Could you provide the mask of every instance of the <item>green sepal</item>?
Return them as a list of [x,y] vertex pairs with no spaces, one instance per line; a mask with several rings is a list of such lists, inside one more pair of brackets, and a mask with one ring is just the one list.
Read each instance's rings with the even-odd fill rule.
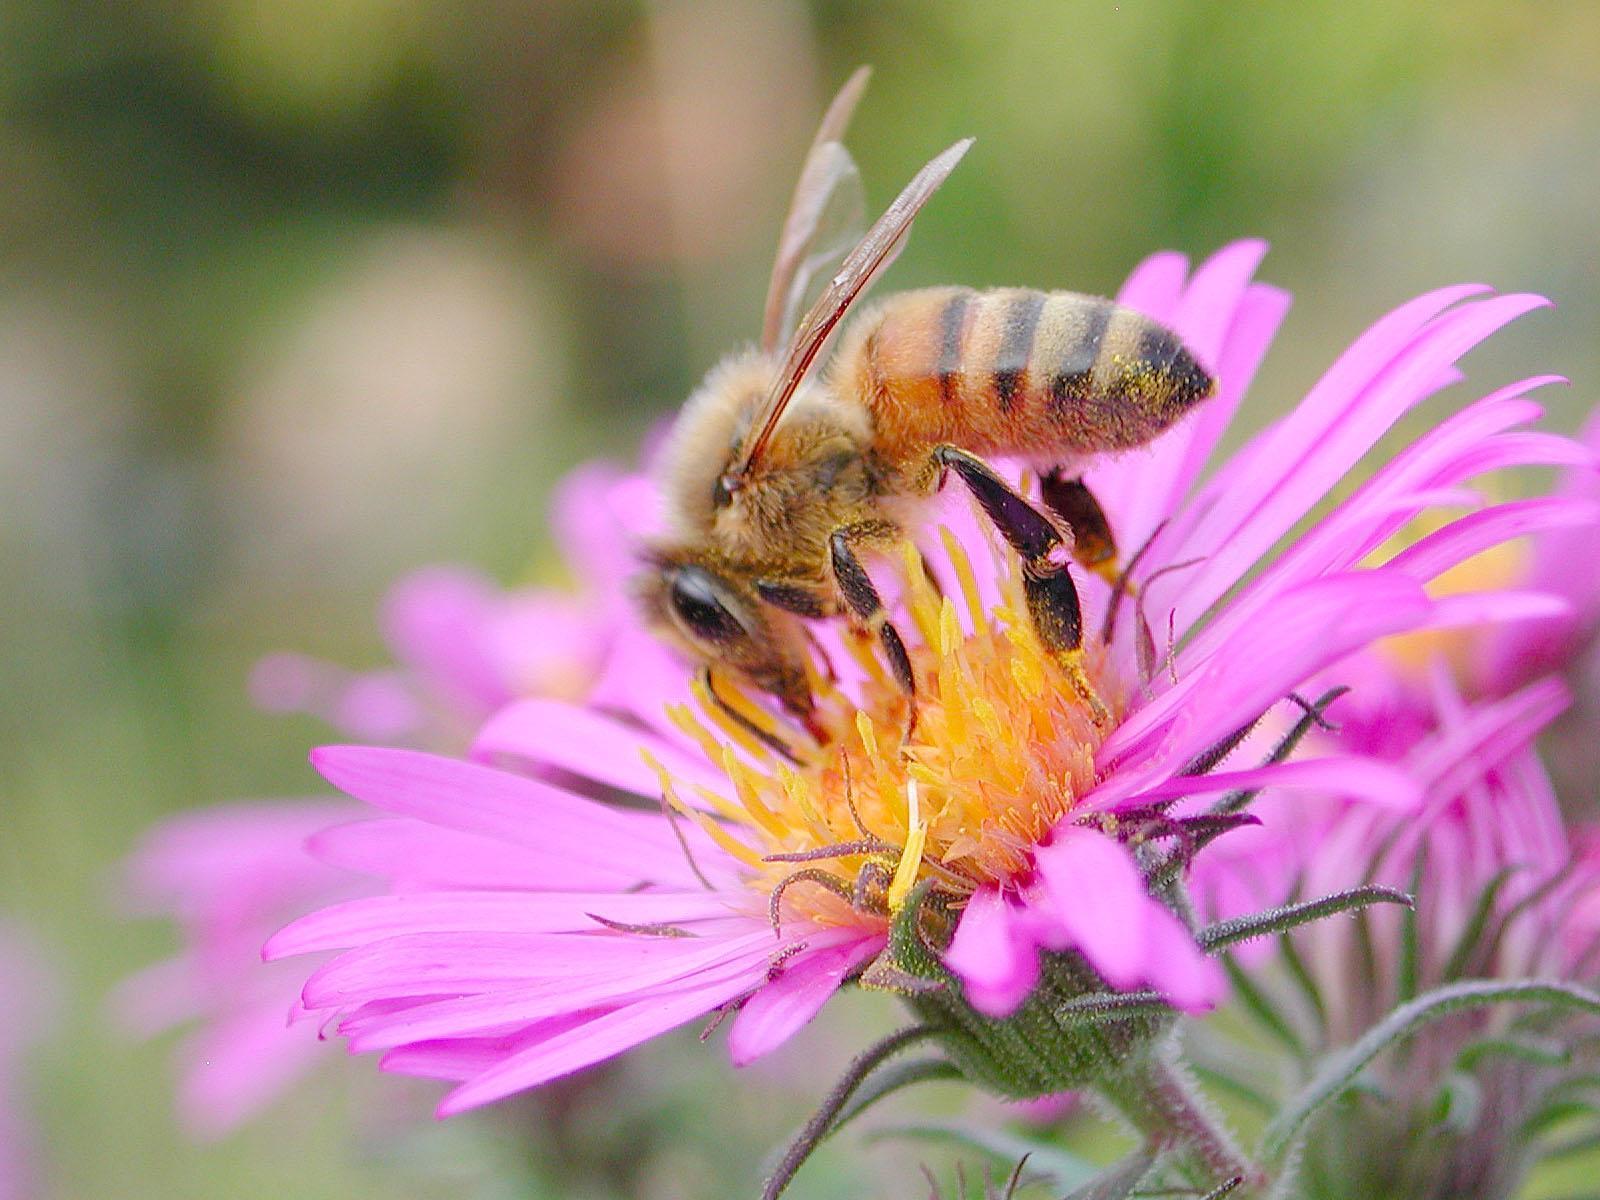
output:
[[1303,924],[1377,903],[1394,903],[1409,908],[1413,906],[1413,897],[1390,888],[1379,886],[1365,886],[1323,897],[1317,900],[1292,904],[1212,924],[1199,931],[1196,939],[1203,950],[1213,953],[1241,942],[1284,932]]
[[1140,993],[1128,1002],[1107,991],[1102,980],[1076,954],[1040,952],[1040,980],[1019,1008],[1004,1018],[986,1016],[967,1003],[960,980],[945,967],[930,938],[946,943],[954,919],[933,892],[933,880],[921,881],[891,922],[887,947],[863,975],[863,979],[893,979],[901,984],[895,988],[929,1028],[943,1051],[972,1083],[1010,1099],[1028,1099],[1089,1086],[1121,1072],[1127,1061],[1171,1025],[1174,1013],[1150,993]]

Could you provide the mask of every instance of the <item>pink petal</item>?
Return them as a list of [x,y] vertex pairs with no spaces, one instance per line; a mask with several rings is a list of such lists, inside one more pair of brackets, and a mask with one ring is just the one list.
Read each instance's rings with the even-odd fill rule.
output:
[[[1538,406],[1520,396],[1550,378],[1538,377],[1516,383],[1476,402],[1406,448],[1376,472],[1349,498],[1290,545],[1191,639],[1180,653],[1180,673],[1191,663],[1210,656],[1225,639],[1260,622],[1262,608],[1288,588],[1356,565],[1422,511],[1424,504],[1441,502],[1440,491],[1466,478],[1463,456],[1496,442],[1495,434],[1539,414]],[[1209,565],[1215,567],[1235,549],[1224,547]],[[1243,571],[1248,564],[1240,557],[1229,571]],[[1186,592],[1177,603],[1190,603]]]
[[317,1039],[315,1026],[286,1026],[283,1004],[270,1001],[237,1009],[204,1029],[184,1045],[183,1057],[185,1064],[176,1099],[180,1121],[193,1135],[210,1141],[231,1132],[279,1097],[320,1059],[331,1054],[327,1045]]
[[1535,683],[1508,698],[1476,706],[1459,724],[1447,731],[1441,731],[1424,752],[1414,756],[1408,765],[1428,789],[1453,798],[1472,782],[1524,747],[1571,703],[1570,691],[1561,680],[1552,678]]
[[327,864],[388,879],[400,890],[431,888],[506,889],[537,891],[623,889],[637,882],[637,874],[616,867],[535,854],[496,838],[449,829],[411,818],[384,818],[353,822],[328,829],[308,840],[308,852]]
[[1414,808],[1422,801],[1422,787],[1409,771],[1369,757],[1341,756],[1295,760],[1246,770],[1174,777],[1140,790],[1129,802],[1137,803],[1230,791],[1271,788],[1323,791],[1403,810]]
[[[1096,758],[1105,765],[1126,757],[1160,730],[1171,730],[1180,714],[1184,722],[1161,753],[1187,760],[1253,720],[1271,704],[1353,650],[1383,636],[1420,626],[1430,608],[1421,586],[1409,579],[1371,570],[1322,578],[1285,591],[1263,606],[1259,620],[1236,631],[1201,664],[1181,662],[1180,681],[1131,714],[1104,742]],[[1109,797],[1127,793],[1127,782],[1114,776],[1104,786]],[[1238,663],[1250,663],[1252,670],[1238,670]]]
[[1202,951],[1188,930],[1174,914],[1163,908],[1152,908],[1147,918],[1144,980],[1176,1007],[1188,1011],[1203,1011],[1214,1006],[1227,991],[1226,978],[1219,964]]
[[729,785],[726,776],[700,758],[637,729],[628,728],[593,708],[547,699],[527,699],[501,709],[479,732],[472,746],[472,757],[484,761],[500,754],[525,759],[530,763],[557,767],[575,775],[642,796],[659,797],[661,787],[658,774],[645,761],[644,752],[649,752],[682,785],[681,794],[686,801],[694,799],[692,784],[726,792]]
[[882,950],[884,939],[878,935],[803,953],[785,962],[780,975],[757,991],[740,1011],[729,1034],[729,1047],[734,1065],[745,1066],[782,1045],[812,1019],[856,967]]
[[368,897],[334,905],[300,918],[274,935],[262,950],[267,959],[349,947],[404,933],[489,932],[544,933],[599,931],[596,915],[621,923],[669,925],[731,915],[735,911],[732,899],[703,891],[688,893],[547,893],[458,891],[442,893],[406,893]]
[[[395,1012],[358,1015],[340,1025],[354,1053],[386,1049],[407,1043],[453,1037],[493,1035],[579,1011],[608,1008],[682,990],[685,986],[710,986],[729,976],[744,978],[770,961],[775,946],[769,935],[757,941],[748,937],[670,940],[673,953],[612,960],[598,970],[575,954],[569,975],[550,975],[536,983],[421,1004]],[[647,943],[651,940],[634,937],[631,941]]]
[[601,1062],[712,1010],[753,987],[765,977],[763,967],[738,977],[617,1009],[506,1058],[451,1092],[437,1108],[441,1117],[459,1113]]
[[1412,338],[1415,317],[1429,318],[1441,307],[1470,293],[1471,289],[1448,289],[1416,300],[1379,322],[1341,358],[1290,416],[1257,439],[1210,483],[1193,510],[1203,514],[1201,526],[1172,533],[1183,548],[1169,550],[1174,559],[1205,555],[1207,562],[1181,579],[1162,580],[1161,596],[1176,596],[1180,633],[1236,583],[1243,574],[1327,493],[1407,410],[1431,393],[1440,371],[1466,350],[1515,317],[1544,302],[1536,296],[1503,296],[1472,304],[1438,318]]
[[496,837],[526,849],[547,863],[585,864],[602,873],[633,872],[637,878],[692,887],[697,883],[664,817],[617,811],[535,780],[457,760],[410,751],[365,747],[324,747],[312,753],[313,764],[334,786],[372,805],[449,828]]
[[1037,950],[1018,923],[1010,902],[993,886],[977,890],[966,906],[944,959],[945,965],[961,977],[966,997],[973,1007],[992,1017],[1004,1017],[1022,1003],[1037,981],[1039,972]]
[[[408,1045],[388,1052],[380,1058],[379,1067],[384,1072],[457,1082],[464,1081],[489,1069],[516,1051],[519,1038],[495,1038],[453,1039]],[[562,1020],[561,1028],[570,1029],[592,1018],[593,1014],[585,1014],[580,1017]]]
[[1390,560],[1387,566],[1426,581],[1481,552],[1515,537],[1556,529],[1596,525],[1600,520],[1600,504],[1557,497],[1539,497],[1501,504],[1467,515],[1420,539]]
[[1145,938],[1151,907],[1160,907],[1147,894],[1142,879],[1126,851],[1109,838],[1085,828],[1068,826],[1055,829],[1051,842],[1035,851],[1035,864],[1051,902],[1049,915],[1103,976],[1115,987],[1126,988],[1140,982],[1146,956]]
[[1137,310],[1170,327],[1183,291],[1188,272],[1188,258],[1180,252],[1166,251],[1150,255],[1131,272],[1117,296],[1118,303]]
[[464,934],[404,934],[344,952],[317,970],[306,983],[303,1002],[310,1008],[350,1007],[377,999],[450,995],[551,983],[605,980],[625,986],[629,975],[652,979],[651,971],[690,972],[743,954],[764,960],[774,946],[769,930],[757,929],[742,938],[697,939],[655,938],[609,933],[596,935],[484,933]]
[[421,674],[448,697],[454,705],[472,713],[490,711],[511,699],[504,677],[484,654],[480,635],[491,618],[502,594],[494,583],[472,569],[449,566],[421,568],[400,580],[388,593],[379,618],[386,639],[397,661]]

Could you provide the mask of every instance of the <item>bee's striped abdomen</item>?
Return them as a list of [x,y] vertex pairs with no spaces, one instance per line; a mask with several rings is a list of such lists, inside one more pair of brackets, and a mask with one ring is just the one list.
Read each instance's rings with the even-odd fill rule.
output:
[[1105,299],[1072,293],[1009,289],[980,292],[960,287],[901,293],[861,319],[840,356],[837,385],[865,398],[878,425],[879,445],[909,456],[926,446],[948,442],[982,454],[1021,454],[1067,458],[1139,445],[1156,436],[1213,389],[1213,379],[1175,335],[1143,315]]

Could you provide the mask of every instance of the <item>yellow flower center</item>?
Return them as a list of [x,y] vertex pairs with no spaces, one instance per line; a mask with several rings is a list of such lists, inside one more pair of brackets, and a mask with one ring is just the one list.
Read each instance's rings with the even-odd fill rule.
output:
[[[929,877],[958,898],[987,883],[1008,881],[1030,870],[1032,849],[1095,782],[1095,753],[1127,700],[1098,639],[1088,639],[1077,676],[1041,643],[1027,615],[1017,569],[1008,565],[999,606],[985,611],[962,546],[946,534],[946,547],[958,577],[972,632],[963,631],[955,599],[939,595],[923,574],[916,551],[908,551],[906,606],[921,638],[910,650],[916,683],[915,724],[909,702],[871,653],[872,635],[846,636],[847,645],[868,676],[859,707],[818,676],[819,722],[829,735],[828,745],[800,754],[796,764],[779,761],[712,697],[702,693],[698,710],[682,707],[669,715],[727,770],[731,795],[700,795],[718,819],[687,805],[664,777],[669,802],[752,869],[752,884],[767,894],[782,888],[784,910],[827,923],[855,923],[897,908],[918,880]],[[717,695],[744,720],[777,734],[768,715],[719,678]]]

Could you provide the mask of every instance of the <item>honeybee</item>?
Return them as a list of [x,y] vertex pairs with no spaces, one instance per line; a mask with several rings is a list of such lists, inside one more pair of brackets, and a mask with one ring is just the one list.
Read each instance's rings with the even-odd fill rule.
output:
[[[909,654],[861,560],[863,554],[895,547],[916,519],[918,507],[954,471],[1022,559],[1025,596],[1034,626],[1082,689],[1082,618],[1068,559],[1115,577],[1116,544],[1100,507],[1076,475],[1088,458],[1145,444],[1214,392],[1215,380],[1176,335],[1148,317],[1106,299],[1068,292],[944,287],[894,294],[855,317],[823,371],[817,364],[836,327],[903,246],[913,219],[966,153],[972,139],[957,142],[924,166],[852,249],[802,319],[792,321],[811,276],[825,261],[828,224],[859,192],[859,174],[839,140],[867,79],[863,68],[849,80],[826,112],[801,173],[771,273],[760,345],[717,364],[682,408],[662,458],[668,534],[646,550],[647,569],[636,588],[653,625],[704,667],[714,697],[713,669],[724,670],[769,694],[816,735],[803,620],[842,615],[875,638],[895,680],[914,701],[915,685]],[[982,456],[1019,457],[1041,468],[1043,512],[1004,481]]]

